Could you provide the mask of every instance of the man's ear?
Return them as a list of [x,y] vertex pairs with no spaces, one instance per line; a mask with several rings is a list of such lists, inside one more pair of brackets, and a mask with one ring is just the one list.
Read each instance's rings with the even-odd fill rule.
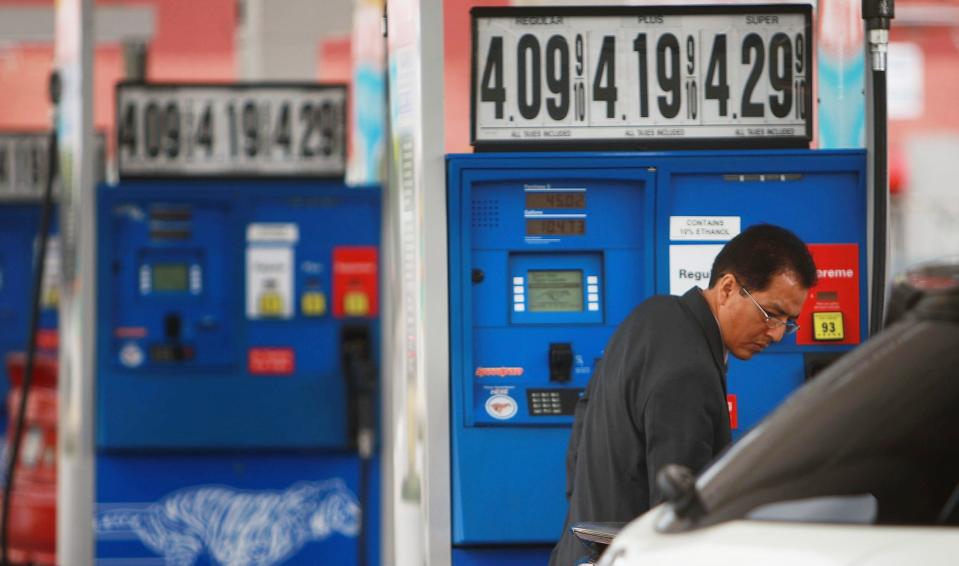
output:
[[718,302],[720,306],[724,306],[732,297],[736,290],[737,284],[734,276],[730,273],[726,273],[718,280],[715,286],[717,292]]

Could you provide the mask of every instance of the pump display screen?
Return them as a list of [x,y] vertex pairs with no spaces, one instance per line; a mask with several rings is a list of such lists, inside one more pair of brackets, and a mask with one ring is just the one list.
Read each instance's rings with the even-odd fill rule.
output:
[[166,264],[154,264],[152,267],[152,287],[155,291],[162,292],[179,292],[188,290],[188,267],[186,264],[172,263]]
[[579,236],[585,234],[586,221],[583,219],[537,219],[526,221],[526,236],[541,236],[560,235]]
[[586,208],[586,194],[583,190],[574,192],[527,192],[525,196],[527,209],[582,209]]
[[528,307],[530,312],[579,312],[583,310],[583,274],[580,270],[548,271],[528,271]]

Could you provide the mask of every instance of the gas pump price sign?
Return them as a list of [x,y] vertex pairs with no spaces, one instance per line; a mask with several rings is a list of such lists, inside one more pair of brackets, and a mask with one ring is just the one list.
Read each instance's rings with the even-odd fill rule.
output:
[[[10,132],[0,133],[0,200],[38,199],[43,196],[49,172],[49,133],[42,131],[14,133]],[[95,174],[98,181],[105,177],[106,137],[101,131],[95,135],[95,149],[94,154],[96,162]],[[59,193],[59,181],[55,179],[54,194],[55,198]]]
[[0,134],[0,197],[37,197],[41,196],[48,172],[49,137],[46,132],[38,133]]
[[473,8],[472,91],[472,143],[478,150],[520,146],[607,146],[630,147],[657,145],[808,147],[812,134],[811,5],[613,7]]
[[117,143],[120,175],[130,177],[215,175],[219,176],[256,175],[300,175],[324,177],[341,177],[345,172],[346,144],[346,87],[342,85],[218,85],[121,83],[117,88]]

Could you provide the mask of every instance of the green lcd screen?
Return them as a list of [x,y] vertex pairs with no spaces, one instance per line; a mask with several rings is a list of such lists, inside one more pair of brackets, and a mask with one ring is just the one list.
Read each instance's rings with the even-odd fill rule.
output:
[[184,264],[165,263],[152,265],[152,287],[155,292],[180,292],[188,290],[188,266]]
[[528,294],[528,311],[533,312],[581,312],[583,308],[583,278],[582,271],[576,270],[539,270],[528,272],[527,288]]

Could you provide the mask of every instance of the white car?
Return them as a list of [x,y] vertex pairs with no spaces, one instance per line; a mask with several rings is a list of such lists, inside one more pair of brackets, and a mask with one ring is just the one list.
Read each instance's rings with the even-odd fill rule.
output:
[[904,277],[891,298],[890,312],[906,311],[897,322],[829,367],[695,479],[680,466],[666,467],[657,478],[669,499],[620,530],[597,566],[775,565],[824,566],[959,565],[959,264],[925,267]]

